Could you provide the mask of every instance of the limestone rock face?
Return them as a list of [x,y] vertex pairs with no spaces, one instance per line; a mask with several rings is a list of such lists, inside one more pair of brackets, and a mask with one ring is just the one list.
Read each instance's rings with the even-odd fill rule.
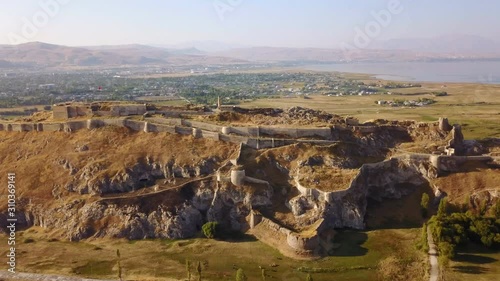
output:
[[224,185],[216,190],[210,207],[207,212],[207,221],[216,221],[221,223],[234,230],[240,230],[242,226],[245,217],[249,215],[251,210],[254,208],[264,207],[273,205],[271,199],[273,195],[272,187],[264,186],[257,192],[248,193],[241,189],[236,189],[232,186],[228,185]]
[[414,161],[411,159],[395,159],[397,158],[374,164],[365,164],[346,190],[331,192],[320,192],[322,191],[311,192],[311,194],[322,194],[314,199],[314,202],[309,202],[303,197],[296,197],[289,201],[289,207],[296,217],[303,215],[310,206],[316,204],[319,211],[314,214],[312,219],[324,218],[325,222],[328,226],[337,228],[346,227],[358,229],[364,229],[365,225],[364,219],[366,211],[368,198],[379,201],[387,198],[398,199],[411,193],[419,186],[428,182],[429,175],[433,175],[432,168],[429,162],[426,166],[420,161]]
[[75,171],[76,176],[74,181],[68,185],[71,191],[77,192],[81,194],[88,194],[95,195],[115,193],[124,193],[136,190],[144,187],[153,185],[157,179],[164,179],[171,180],[175,178],[187,178],[198,177],[211,174],[216,170],[218,160],[214,158],[203,159],[200,163],[189,165],[178,165],[172,160],[166,163],[157,162],[150,159],[146,159],[142,162],[138,163],[131,167],[120,171],[108,176],[101,176],[110,164],[103,162],[92,162],[83,167],[80,171]]
[[287,206],[292,212],[295,216],[299,216],[305,214],[307,211],[312,209],[316,207],[316,205],[314,201],[304,196],[299,196],[293,198],[287,202]]
[[189,184],[180,189],[152,195],[141,198],[130,198],[126,197],[90,202],[83,200],[77,200],[51,207],[40,205],[34,205],[27,211],[22,220],[28,227],[32,225],[61,230],[69,241],[77,241],[92,237],[105,237],[133,239],[160,238],[178,239],[194,237],[199,232],[204,222],[211,221],[216,221],[233,230],[240,230],[245,227],[245,219],[253,208],[272,206],[273,189],[263,184],[258,191],[249,192],[243,188],[238,188],[228,183],[218,186],[215,182],[208,180]]

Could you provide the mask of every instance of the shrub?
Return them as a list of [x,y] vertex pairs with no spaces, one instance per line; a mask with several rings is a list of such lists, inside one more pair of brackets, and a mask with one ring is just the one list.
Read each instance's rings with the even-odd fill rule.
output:
[[236,281],[247,281],[248,279],[244,273],[244,272],[241,268],[237,270],[236,275]]
[[423,193],[422,195],[421,202],[421,208],[422,215],[424,218],[427,217],[427,213],[429,202],[429,195],[427,193]]
[[449,259],[452,259],[455,255],[455,247],[452,243],[444,242],[439,242],[438,245],[440,256],[443,256]]
[[447,214],[447,200],[448,199],[444,198],[440,201],[437,214],[438,217],[442,217]]
[[216,238],[220,236],[220,228],[219,223],[215,222],[206,222],[202,227],[202,231],[205,237],[212,239]]
[[470,212],[464,213],[453,213],[449,215],[444,214],[440,217],[434,215],[428,222],[433,236],[439,248],[440,252],[443,257],[443,262],[447,259],[453,258],[455,245],[466,245],[466,243],[471,242],[482,244],[489,248],[496,248],[500,246],[500,221],[490,217],[480,216],[475,215]]
[[428,233],[427,230],[427,225],[425,222],[422,228],[421,235],[421,236],[418,242],[417,243],[417,249],[422,250],[422,251],[427,253],[429,250],[429,248],[427,238]]

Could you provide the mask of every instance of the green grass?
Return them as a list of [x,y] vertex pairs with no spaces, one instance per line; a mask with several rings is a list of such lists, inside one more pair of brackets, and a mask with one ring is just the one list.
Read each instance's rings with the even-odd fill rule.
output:
[[457,254],[446,269],[445,274],[446,280],[461,281],[471,280],[478,281],[484,281],[497,280],[500,275],[500,251],[494,251],[483,246],[470,243],[467,247],[458,250]]
[[[191,260],[194,268],[199,261],[209,266],[203,272],[204,280],[234,280],[235,268],[243,268],[250,280],[260,280],[259,266],[266,268],[271,280],[305,280],[306,273],[298,271],[299,267],[323,269],[325,273],[313,273],[314,281],[341,280],[376,280],[379,273],[378,264],[385,258],[396,255],[400,260],[414,260],[419,258],[414,249],[414,241],[419,233],[420,229],[402,229],[367,231],[340,231],[333,241],[337,245],[331,256],[316,260],[293,260],[282,255],[276,250],[258,241],[247,239],[241,242],[228,242],[205,239],[174,240],[143,240],[131,242],[124,240],[92,240],[79,242],[49,241],[44,230],[37,228],[18,233],[24,238],[33,238],[35,242],[18,245],[18,271],[71,275],[99,278],[116,278],[117,271],[116,260],[116,249],[119,249],[122,257],[123,274],[126,279],[147,280],[181,280],[186,277],[185,264],[186,259]],[[1,236],[2,244],[7,237]]]
[[74,268],[73,271],[76,275],[91,276],[112,276],[113,274],[113,267],[117,264],[117,260],[94,260],[86,263],[85,265]]

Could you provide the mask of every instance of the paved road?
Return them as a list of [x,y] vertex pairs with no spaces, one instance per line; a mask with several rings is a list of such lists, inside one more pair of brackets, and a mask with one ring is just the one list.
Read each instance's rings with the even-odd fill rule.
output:
[[439,277],[439,273],[438,256],[437,247],[434,242],[432,236],[429,225],[427,228],[427,237],[429,248],[429,253],[428,251],[429,256],[429,260],[431,268],[430,269],[430,281],[437,281]]
[[41,274],[27,273],[15,273],[15,274],[5,271],[0,271],[0,280],[4,280],[8,281],[12,280],[33,281],[116,281],[114,280],[104,280],[90,279],[75,277],[62,276],[54,275]]

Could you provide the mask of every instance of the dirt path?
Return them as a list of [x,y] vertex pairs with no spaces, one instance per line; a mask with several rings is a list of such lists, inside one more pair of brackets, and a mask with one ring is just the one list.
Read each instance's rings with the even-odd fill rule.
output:
[[429,253],[428,251],[429,256],[430,268],[430,281],[437,281],[439,277],[439,269],[438,260],[437,256],[438,256],[437,248],[433,240],[430,228],[428,225],[427,230],[427,237],[429,248]]
[[41,274],[27,273],[12,273],[4,271],[0,271],[0,280],[4,280],[8,281],[13,280],[20,281],[115,281],[113,280],[106,280],[90,279],[75,277],[62,276],[54,275]]

